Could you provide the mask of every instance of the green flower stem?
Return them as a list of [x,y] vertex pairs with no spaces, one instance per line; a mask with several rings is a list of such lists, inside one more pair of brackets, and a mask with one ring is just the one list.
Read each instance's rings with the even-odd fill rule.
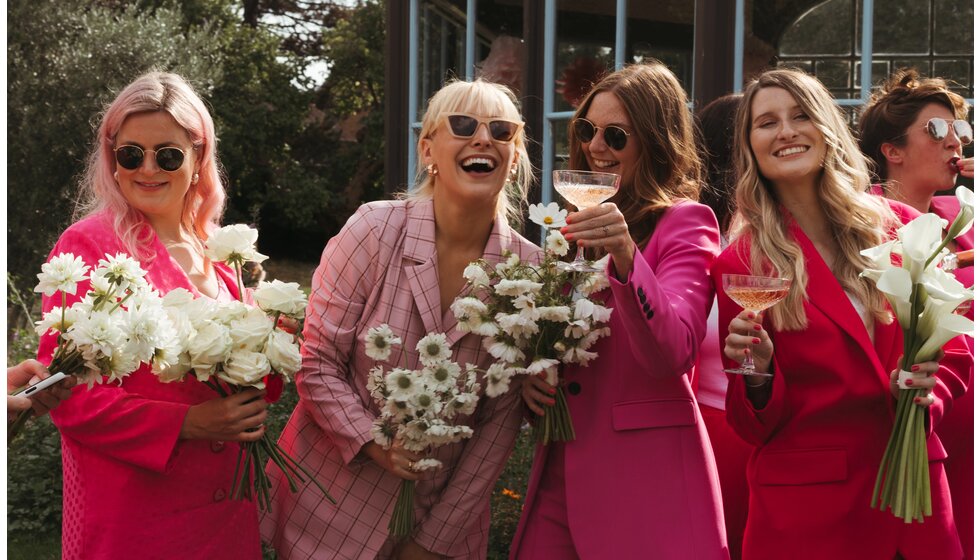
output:
[[236,272],[236,277],[238,288],[238,297],[239,301],[244,301],[244,296],[242,278],[242,264],[241,260],[236,260],[234,261]]
[[319,488],[323,494],[331,503],[335,505],[337,504],[336,500],[332,497],[322,484],[318,481],[316,477],[312,474],[304,467],[281,449],[276,442],[274,443],[274,447],[285,460],[291,463]]
[[546,407],[544,416],[535,423],[534,435],[537,442],[545,446],[554,441],[571,441],[575,439],[575,435],[563,388],[557,386],[555,397],[555,405]]
[[414,528],[414,507],[415,481],[407,480],[402,480],[401,487],[389,524],[389,534],[396,537],[405,537],[409,536]]

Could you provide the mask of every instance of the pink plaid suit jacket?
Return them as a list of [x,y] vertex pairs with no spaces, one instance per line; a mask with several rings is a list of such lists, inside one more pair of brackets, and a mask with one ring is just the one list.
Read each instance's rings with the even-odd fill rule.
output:
[[[371,425],[378,412],[366,389],[367,373],[376,363],[365,355],[362,335],[368,329],[387,322],[404,343],[392,353],[385,367],[418,367],[415,345],[428,332],[446,332],[455,361],[487,368],[491,362],[477,335],[458,333],[452,312],[441,314],[433,203],[426,201],[380,201],[363,205],[327,245],[314,278],[304,333],[303,366],[296,378],[300,400],[278,443],[311,471],[340,503],[332,506],[314,486],[306,485],[293,494],[278,469],[268,469],[274,485],[272,509],[260,520],[263,538],[274,544],[280,559],[390,557],[393,545],[387,527],[401,481],[358,452],[371,439]],[[474,427],[473,438],[437,448],[431,455],[444,463],[442,470],[428,471],[417,484],[415,503],[416,532],[412,538],[427,550],[454,558],[485,558],[489,526],[489,497],[507,460],[522,419],[517,383],[510,393],[494,399],[482,399],[474,415],[456,420]],[[504,249],[519,254],[523,259],[534,258],[539,249],[497,219],[483,255],[491,263],[500,262]]]

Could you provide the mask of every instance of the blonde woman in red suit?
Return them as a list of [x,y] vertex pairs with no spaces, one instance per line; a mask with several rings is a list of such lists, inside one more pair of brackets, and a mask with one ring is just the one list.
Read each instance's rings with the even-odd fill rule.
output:
[[[771,70],[747,87],[736,121],[737,210],[730,244],[711,268],[717,290],[725,356],[732,366],[752,351],[759,375],[731,376],[725,405],[729,421],[740,436],[755,446],[747,471],[751,499],[742,557],[754,559],[794,558],[876,560],[962,558],[942,461],[946,455],[934,431],[954,398],[965,392],[973,361],[962,337],[951,341],[941,362],[916,364],[928,377],[912,383],[930,391],[916,403],[928,409],[927,440],[934,514],[922,523],[906,524],[890,512],[869,507],[875,475],[891,430],[898,389],[896,365],[902,350],[902,334],[884,299],[860,273],[868,264],[859,251],[883,242],[893,229],[918,214],[911,207],[868,194],[868,168],[829,92],[814,78],[796,70]],[[787,297],[760,317],[737,306],[723,291],[722,276],[726,273],[779,276],[793,279]]]
[[[933,212],[951,223],[960,210],[956,196],[934,196],[956,185],[957,177],[973,178],[974,158],[963,158],[963,146],[972,142],[972,129],[965,120],[968,116],[968,106],[961,96],[949,90],[945,81],[940,78],[920,78],[915,70],[899,70],[872,97],[859,122],[860,145],[863,152],[873,161],[872,170],[882,185],[874,188],[887,197],[907,203],[921,212]],[[974,399],[972,382],[965,396],[955,401],[952,411],[937,429],[948,454],[945,464],[953,501],[954,515],[966,558],[973,558]],[[974,249],[973,227],[955,240],[949,250],[962,251]],[[952,271],[959,281],[969,287],[974,283],[974,269],[971,265]],[[967,317],[973,318],[972,303]]]

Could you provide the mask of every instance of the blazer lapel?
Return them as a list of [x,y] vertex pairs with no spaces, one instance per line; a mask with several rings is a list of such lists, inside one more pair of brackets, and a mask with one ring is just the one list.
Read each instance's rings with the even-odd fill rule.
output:
[[826,316],[856,341],[879,370],[883,369],[864,323],[840,284],[813,244],[795,222],[791,221],[788,226],[803,252],[809,277],[807,291],[810,303],[821,310]]
[[434,215],[431,201],[418,201],[409,205],[406,229],[406,236],[403,254],[403,270],[424,325],[426,332],[441,332],[439,280],[435,247],[435,238]]

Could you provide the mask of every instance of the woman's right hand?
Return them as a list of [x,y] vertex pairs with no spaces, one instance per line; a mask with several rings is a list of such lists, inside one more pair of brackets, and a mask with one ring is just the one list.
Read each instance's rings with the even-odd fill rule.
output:
[[522,381],[522,397],[525,402],[532,412],[539,416],[543,416],[545,412],[544,406],[554,406],[556,389],[546,381],[546,371],[536,375],[525,375]]
[[[756,372],[769,373],[774,350],[772,342],[767,332],[761,324],[762,315],[748,310],[743,310],[740,314],[733,318],[729,325],[729,333],[725,339],[724,355],[731,360],[741,363],[751,350],[755,365]],[[752,385],[758,385],[760,381],[766,378],[758,378],[746,382]],[[750,375],[746,378],[756,378]]]
[[266,420],[268,403],[263,399],[266,391],[253,388],[248,388],[238,393],[225,397],[218,397],[190,407],[180,431],[180,439],[195,439],[244,442],[260,440],[266,429],[262,424]]
[[413,469],[414,463],[423,458],[419,454],[406,450],[400,442],[396,441],[390,448],[386,449],[374,441],[370,441],[362,447],[362,452],[380,466],[397,477],[407,480],[417,480],[421,479],[421,474]]

